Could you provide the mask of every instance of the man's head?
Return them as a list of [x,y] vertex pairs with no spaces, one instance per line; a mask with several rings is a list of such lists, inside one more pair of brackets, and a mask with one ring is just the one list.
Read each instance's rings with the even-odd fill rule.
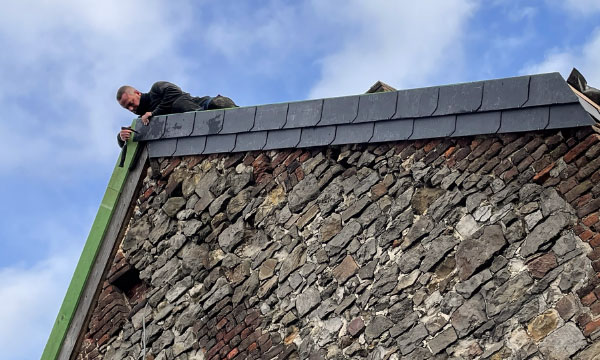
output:
[[117,92],[116,96],[117,100],[122,107],[134,113],[136,113],[138,107],[140,102],[141,92],[130,86],[125,85],[120,87]]

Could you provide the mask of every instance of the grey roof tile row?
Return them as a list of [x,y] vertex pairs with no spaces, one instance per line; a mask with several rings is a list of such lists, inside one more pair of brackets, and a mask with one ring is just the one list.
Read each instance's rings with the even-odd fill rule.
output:
[[600,120],[600,111],[573,93],[559,73],[552,73],[444,86],[370,94],[221,110],[193,112],[153,117],[149,126],[135,125],[140,133],[135,136],[136,141],[149,141],[150,157],[274,149],[402,140],[526,131],[591,125]]
[[178,156],[184,155],[281,149],[286,148],[300,148],[358,143],[372,143],[445,137],[457,137],[484,134],[505,133],[592,125],[596,123],[579,104],[567,104],[512,110],[440,116],[418,119],[409,119],[378,121],[356,124],[347,124],[289,129],[280,129],[256,132],[242,132],[235,134],[220,134],[186,137],[174,139],[164,139],[148,142],[149,157]]
[[135,137],[140,141],[155,140],[161,138],[170,138],[246,132],[350,124],[397,119],[407,119],[484,112],[571,103],[579,101],[577,97],[558,73],[545,74],[434,87],[304,101],[220,110],[195,112],[156,117],[152,121],[150,127]]

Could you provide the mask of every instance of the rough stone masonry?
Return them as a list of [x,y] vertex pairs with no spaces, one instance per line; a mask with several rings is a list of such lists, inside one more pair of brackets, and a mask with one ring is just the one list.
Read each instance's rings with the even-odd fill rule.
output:
[[600,232],[600,136],[596,128],[363,145],[160,159],[160,179],[145,178],[134,213],[91,317],[78,359],[140,359],[145,334],[147,359],[568,359],[597,359],[600,352]]

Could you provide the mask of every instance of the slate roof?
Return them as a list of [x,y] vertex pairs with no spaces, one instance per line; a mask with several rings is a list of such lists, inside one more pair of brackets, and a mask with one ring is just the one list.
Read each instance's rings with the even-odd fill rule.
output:
[[191,112],[153,117],[149,126],[143,126],[138,119],[135,127],[140,133],[135,136],[135,141],[147,141],[149,157],[160,157],[334,145],[463,136],[486,134],[520,132],[594,125],[600,121],[600,112],[572,91],[559,73],[542,74],[407,90],[255,106],[221,110]]

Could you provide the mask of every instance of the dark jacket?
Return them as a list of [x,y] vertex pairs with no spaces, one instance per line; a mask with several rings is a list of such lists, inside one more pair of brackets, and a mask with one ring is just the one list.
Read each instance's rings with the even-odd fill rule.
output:
[[141,95],[139,105],[137,109],[136,114],[141,116],[147,112],[152,112],[152,116],[191,111],[203,110],[206,102],[210,101],[210,97],[192,97],[189,93],[183,92],[177,85],[164,81],[160,81],[153,84],[149,92]]

